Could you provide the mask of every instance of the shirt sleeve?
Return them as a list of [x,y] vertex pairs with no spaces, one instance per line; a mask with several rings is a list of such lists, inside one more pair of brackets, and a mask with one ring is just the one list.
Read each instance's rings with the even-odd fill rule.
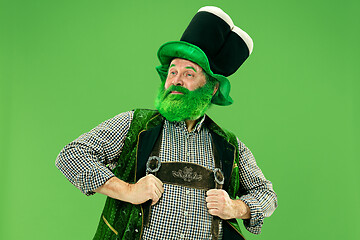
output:
[[265,178],[261,170],[257,165],[254,157],[250,150],[238,139],[239,155],[239,160],[240,188],[241,200],[246,203],[249,207],[251,212],[251,218],[243,221],[246,228],[249,232],[256,234],[260,234],[263,223],[264,218],[272,215],[277,206],[277,196],[273,189],[271,182]]
[[102,123],[87,133],[83,134],[75,140],[64,147],[57,157],[55,165],[65,176],[69,181],[83,193],[88,196],[95,194],[94,190],[101,186],[109,179],[114,176],[111,170],[115,168],[117,158],[121,152],[123,147],[125,138],[128,132],[133,116],[134,111],[128,111],[120,114]]

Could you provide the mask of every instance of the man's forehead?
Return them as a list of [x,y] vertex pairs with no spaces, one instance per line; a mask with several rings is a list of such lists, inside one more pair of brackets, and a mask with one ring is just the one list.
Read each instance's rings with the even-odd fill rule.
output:
[[197,64],[196,63],[186,59],[178,58],[174,58],[171,62],[169,68],[174,67],[172,66],[177,66],[181,65],[185,67],[186,68],[194,69],[195,71],[202,70],[202,68]]

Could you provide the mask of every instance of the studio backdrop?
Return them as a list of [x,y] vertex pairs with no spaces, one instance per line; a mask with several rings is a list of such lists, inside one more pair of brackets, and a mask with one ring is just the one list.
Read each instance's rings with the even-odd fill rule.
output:
[[271,217],[265,219],[261,235],[254,235],[243,229],[246,238],[266,240],[335,239],[360,240],[359,223],[359,128],[360,122],[359,73],[359,0],[332,1],[312,1],[266,0],[244,1],[235,0],[221,1],[148,1],[144,0],[132,1],[92,1],[0,0],[0,99],[1,139],[0,148],[1,190],[0,239],[23,239],[46,240],[69,239],[86,240],[93,238],[106,197],[98,194],[87,198],[67,180],[55,166],[55,159],[62,148],[77,137],[117,114],[137,108],[154,108],[154,100],[161,82],[154,68],[160,64],[155,53],[164,42],[178,40],[191,19],[199,8],[207,5],[220,7],[231,16],[235,24],[247,32],[254,40],[254,50],[250,57],[230,79],[233,104],[225,107],[213,106],[207,113],[220,125],[233,132],[250,148],[265,176],[271,181],[278,196],[279,206]]

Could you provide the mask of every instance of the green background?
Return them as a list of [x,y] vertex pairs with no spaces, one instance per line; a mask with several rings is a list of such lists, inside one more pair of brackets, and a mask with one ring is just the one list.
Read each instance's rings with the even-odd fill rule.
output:
[[0,0],[1,156],[0,239],[91,239],[95,231],[105,199],[103,195],[87,197],[69,183],[54,164],[57,155],[63,146],[108,118],[137,107],[153,108],[153,101],[160,82],[154,67],[159,64],[155,52],[165,41],[178,40],[195,13],[201,6],[212,5],[220,7],[231,16],[235,24],[247,31],[254,41],[254,52],[235,75],[231,76],[233,105],[226,107],[213,106],[208,114],[223,127],[233,131],[251,149],[266,177],[271,180],[278,195],[279,206],[271,218],[265,219],[262,234],[258,236],[245,232],[246,239],[360,239],[359,225],[359,168],[358,161],[360,112],[359,83],[359,1],[304,0],[202,1],[187,0],[179,1],[113,1],[90,1]]

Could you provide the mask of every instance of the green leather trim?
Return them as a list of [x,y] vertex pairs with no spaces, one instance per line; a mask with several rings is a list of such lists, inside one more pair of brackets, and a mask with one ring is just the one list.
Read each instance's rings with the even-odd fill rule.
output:
[[103,214],[102,217],[106,225],[108,225],[109,228],[117,235],[118,235],[118,233],[108,222],[104,216]]

